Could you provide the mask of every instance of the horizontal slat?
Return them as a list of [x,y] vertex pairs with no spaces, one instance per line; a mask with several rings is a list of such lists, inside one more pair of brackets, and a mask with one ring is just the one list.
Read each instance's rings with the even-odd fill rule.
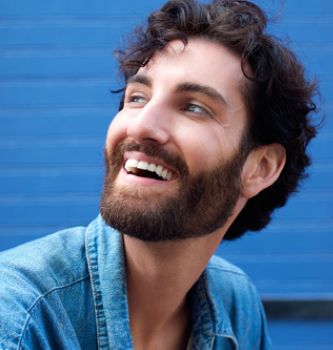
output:
[[[332,135],[331,129],[327,128],[321,130],[319,130],[319,133],[317,137],[313,140],[311,142],[308,148],[309,154],[313,160],[314,163],[321,163],[325,162],[326,163],[332,160],[333,150],[333,142],[331,141]],[[326,120],[329,121],[329,119]]]
[[317,255],[313,259],[310,254],[305,258],[297,260],[297,256],[289,259],[282,255],[275,259],[270,256],[265,259],[261,258],[260,260],[253,257],[252,262],[247,255],[247,261],[241,257],[223,256],[228,260],[245,271],[253,281],[259,292],[263,298],[268,298],[273,295],[277,299],[283,298],[283,295],[290,296],[305,294],[318,294],[318,300],[322,294],[328,294],[333,298],[333,282],[331,277],[333,272],[333,263],[332,259],[321,260]]
[[268,320],[268,328],[270,336],[272,340],[274,350],[331,350],[333,347],[333,334],[332,330],[333,324],[332,320],[313,321],[295,320],[281,320],[277,321],[273,320]]
[[326,227],[318,223],[311,226],[307,225],[301,220],[296,227],[290,228],[287,223],[285,229],[275,229],[273,225],[261,232],[252,233],[250,232],[245,233],[244,237],[234,242],[223,241],[217,251],[219,255],[231,256],[248,255],[257,255],[259,259],[261,255],[274,254],[297,254],[302,253],[306,254],[311,253],[333,253],[333,238],[332,236],[333,224]]
[[[311,74],[316,74],[322,80],[332,80],[333,67],[329,64],[333,59],[333,45],[329,50],[325,44],[319,48],[317,44],[316,47],[304,45],[300,44],[300,48],[296,49],[297,54],[298,54]],[[327,74],[331,75],[327,78],[325,75]]]
[[[23,48],[30,48],[47,47],[51,48],[60,47],[116,47],[122,35],[132,29],[134,20],[130,23],[122,20],[116,20],[112,18],[108,20],[60,22],[48,21],[26,22],[10,22],[0,23],[0,35],[2,39],[0,44],[0,48],[5,49],[18,47]],[[327,44],[332,42],[331,35],[333,29],[333,25],[332,21],[323,22],[292,23],[273,27],[274,34],[284,37],[287,32],[294,42],[301,42],[304,44]],[[136,24],[140,24],[139,20]]]
[[27,2],[23,0],[18,0],[14,3],[6,0],[0,0],[0,19],[15,18],[53,18],[57,17],[64,18],[68,17],[73,18],[80,18],[109,17],[113,18],[124,17],[138,17],[160,7],[165,1],[159,0],[138,2],[134,0],[125,0],[120,3],[113,1],[107,1],[103,0],[98,2],[91,0],[71,0],[70,2],[65,0],[60,0],[56,2],[51,2],[46,4],[43,0],[35,0],[32,2]]
[[22,79],[31,78],[50,78],[54,77],[55,79],[72,77],[90,77],[99,76],[105,78],[109,76],[113,78],[115,74],[115,60],[112,56],[112,47],[104,50],[83,50],[79,51],[75,50],[65,52],[61,51],[37,52],[5,52],[0,55],[0,79],[13,78],[18,77]]
[[[98,2],[90,0],[81,1],[79,0],[72,0],[69,2],[64,0],[60,0],[55,3],[46,4],[41,0],[35,0],[32,2],[27,2],[23,0],[16,0],[14,4],[12,1],[0,0],[0,19],[5,18],[53,18],[58,17],[62,18],[71,17],[79,18],[104,17],[108,16],[112,17],[119,16],[125,17],[130,16],[140,16],[160,7],[166,1],[160,0],[138,2],[133,0],[128,0],[122,1],[122,7],[116,2],[103,0]],[[331,1],[321,1],[313,7],[313,0],[303,0],[301,7],[299,1],[288,0],[284,2],[284,8],[283,15],[302,17],[304,15],[308,15],[312,16],[319,15],[326,15],[333,12],[333,7]],[[253,1],[269,10],[273,11],[271,2],[265,3],[259,0]],[[279,8],[280,3],[277,3],[276,8]]]
[[[317,140],[327,138],[325,139],[330,139],[333,132],[333,103],[329,103],[329,101],[325,102],[321,102],[315,101],[315,102],[320,110],[319,114],[312,114],[313,122],[314,125],[319,125],[317,136],[310,143],[310,149],[312,148],[312,144],[316,144]],[[326,99],[325,95],[326,93],[325,89],[321,89],[322,97]]]
[[73,195],[64,199],[65,198],[58,199],[53,196],[52,198],[35,198],[32,202],[32,198],[22,198],[18,203],[17,199],[9,200],[5,202],[0,202],[0,221],[4,227],[31,226],[37,226],[41,225],[54,226],[58,225],[62,226],[65,224],[72,226],[76,226],[80,223],[87,221],[87,217],[89,221],[90,221],[98,215],[99,195],[83,196]]
[[103,178],[102,163],[100,167],[92,168],[44,169],[21,169],[9,171],[0,171],[0,196],[27,195],[39,196],[41,195],[45,196],[55,194],[61,194],[65,196],[69,194],[99,194],[101,190],[103,182]]
[[117,85],[114,79],[102,79],[100,80],[82,80],[62,82],[49,81],[47,82],[22,82],[6,84],[0,84],[0,108],[32,108],[36,106],[41,107],[50,107],[73,106],[81,107],[106,106],[110,106],[110,108],[114,106],[114,100],[111,96],[110,89],[115,89]]
[[320,90],[323,98],[324,103],[329,105],[333,104],[333,81],[330,76],[325,77],[327,78],[323,78],[320,84]]
[[[320,166],[316,164],[309,170],[309,175],[307,179],[305,180],[303,186],[302,186],[300,191],[305,190],[332,190],[333,188],[333,167],[329,165],[325,167],[324,165]],[[333,164],[333,160],[332,158],[332,162]]]
[[73,140],[72,144],[68,142],[56,142],[52,144],[45,142],[40,142],[39,144],[13,145],[8,145],[0,147],[0,161],[1,167],[18,167],[25,166],[29,167],[34,166],[48,167],[53,166],[100,166],[102,161],[103,149],[105,141],[104,137],[99,139]]
[[317,221],[318,222],[323,221],[328,222],[332,222],[333,218],[333,193],[321,193],[315,196],[305,195],[301,193],[296,197],[292,198],[286,205],[286,206],[280,209],[275,212],[274,217],[277,220],[283,220],[284,222],[293,221],[299,221],[301,220],[305,222]]
[[132,25],[122,21],[115,21],[111,19],[110,21],[78,22],[67,22],[61,23],[47,22],[27,23],[25,26],[24,23],[10,23],[0,24],[0,36],[2,39],[0,43],[0,49],[21,48],[37,48],[41,47],[48,48],[65,48],[69,47],[88,48],[100,48],[102,47],[113,48],[117,47],[119,40],[123,34],[132,29]]
[[2,112],[0,118],[0,143],[5,144],[5,140],[15,139],[28,141],[32,140],[49,138],[53,139],[57,137],[62,137],[82,138],[83,143],[85,138],[98,137],[103,138],[106,136],[109,125],[118,111],[118,104],[120,100],[120,95],[110,96],[110,98],[113,103],[112,109],[108,106],[100,108],[81,108],[65,110],[59,108],[42,110],[38,109],[12,112]]
[[279,24],[272,27],[273,34],[279,37],[291,39],[293,43],[302,43],[302,45],[308,45],[314,43],[323,45],[332,43],[332,37],[331,35],[333,28],[332,18],[331,17],[324,21],[317,21],[320,19],[313,21],[310,20],[302,22],[296,22],[292,23],[287,21]]
[[306,14],[313,16],[319,14],[325,15],[332,14],[333,10],[333,4],[330,0],[319,1],[314,4],[313,0],[306,0],[298,1],[288,0],[283,3],[285,6],[285,11],[288,15],[292,15],[296,16],[301,17]]

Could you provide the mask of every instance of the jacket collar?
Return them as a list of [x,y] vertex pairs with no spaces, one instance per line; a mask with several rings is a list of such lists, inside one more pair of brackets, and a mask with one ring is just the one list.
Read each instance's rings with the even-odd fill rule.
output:
[[92,280],[92,285],[96,307],[97,334],[99,345],[99,349],[112,349],[127,350],[134,349],[132,338],[130,331],[129,316],[127,299],[125,265],[122,237],[119,232],[106,225],[100,214],[99,217],[88,226],[87,230],[89,230],[87,237],[90,260]]
[[192,288],[192,293],[193,297],[192,302],[192,327],[193,343],[195,344],[196,348],[205,350],[212,349],[216,337],[221,337],[230,338],[233,343],[238,347],[236,339],[231,324],[229,316],[227,313],[224,303],[226,299],[226,290],[221,290],[221,286],[217,287],[214,274],[210,271],[209,267],[211,263],[209,263],[206,269]]
[[[91,277],[96,309],[97,332],[99,345],[99,349],[110,349],[128,350],[133,349],[133,341],[130,332],[129,316],[127,298],[124,252],[122,236],[119,232],[106,225],[100,214],[97,219],[90,224],[87,229],[86,244],[88,263]],[[214,276],[207,267],[201,276],[191,289],[192,297],[192,337],[194,345],[199,349],[204,350],[212,349],[215,337],[220,336],[230,338],[236,343],[230,320],[223,303],[223,292],[215,284]]]

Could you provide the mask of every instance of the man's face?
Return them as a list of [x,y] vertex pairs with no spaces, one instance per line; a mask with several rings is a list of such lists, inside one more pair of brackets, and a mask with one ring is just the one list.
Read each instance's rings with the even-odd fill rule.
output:
[[179,42],[172,42],[163,52],[156,54],[146,66],[140,69],[136,75],[129,80],[126,88],[124,108],[114,119],[109,128],[105,150],[106,174],[104,190],[101,202],[101,213],[107,223],[124,233],[146,240],[160,240],[198,237],[215,231],[222,227],[229,227],[233,219],[233,211],[239,198],[241,189],[241,171],[248,152],[245,147],[241,147],[247,122],[247,115],[240,91],[240,85],[243,79],[239,58],[220,45],[204,41],[190,40],[186,48]]

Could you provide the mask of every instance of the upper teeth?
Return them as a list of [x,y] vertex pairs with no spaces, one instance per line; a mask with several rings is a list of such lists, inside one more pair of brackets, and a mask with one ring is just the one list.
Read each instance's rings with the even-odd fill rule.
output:
[[157,175],[161,177],[165,180],[171,180],[172,176],[176,177],[176,175],[172,172],[161,165],[153,164],[155,163],[150,163],[143,161],[139,161],[136,159],[128,159],[125,164],[125,168],[128,172],[137,173],[138,169],[147,170],[151,172],[156,172]]

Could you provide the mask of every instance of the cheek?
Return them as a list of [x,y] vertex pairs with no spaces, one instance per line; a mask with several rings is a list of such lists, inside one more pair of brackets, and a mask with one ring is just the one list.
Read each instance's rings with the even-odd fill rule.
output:
[[122,114],[122,112],[119,112],[114,118],[110,125],[107,133],[106,144],[107,149],[110,150],[114,149],[115,146],[126,137],[127,133],[127,124],[126,119]]
[[217,123],[208,123],[204,124],[198,123],[195,126],[194,122],[189,129],[184,129],[182,138],[184,150],[186,146],[187,153],[185,156],[188,161],[189,168],[194,164],[204,167],[212,167],[216,166],[217,162],[221,160],[227,160],[238,152],[242,136],[243,124],[239,120],[238,123],[234,122],[228,125],[224,125]]
[[225,148],[223,135],[223,131],[216,127],[207,127],[207,125],[199,125],[192,126],[190,129],[184,129],[180,138],[181,145],[180,147],[190,169],[196,167],[211,167],[216,159],[220,158]]

